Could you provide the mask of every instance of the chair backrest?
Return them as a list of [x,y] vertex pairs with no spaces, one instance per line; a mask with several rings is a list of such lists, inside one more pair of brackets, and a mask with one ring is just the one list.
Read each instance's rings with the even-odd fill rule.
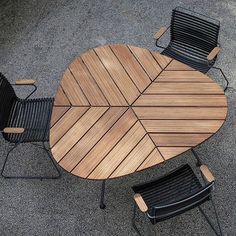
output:
[[171,41],[177,41],[178,43],[187,44],[191,51],[192,49],[194,54],[196,49],[200,49],[196,52],[203,53],[209,53],[213,48],[217,46],[219,32],[220,26],[220,22],[214,19],[205,16],[199,13],[197,13],[181,7],[177,7],[172,11],[171,26],[170,30],[171,36]]
[[156,207],[153,207],[153,209],[151,209],[151,214],[148,215],[150,219],[153,224],[157,223],[159,221],[165,220],[173,217],[193,208],[198,206],[204,202],[210,199],[210,197],[211,193],[214,188],[214,182],[211,182],[194,193],[187,197],[177,201],[170,204],[165,205]]
[[0,130],[7,126],[8,119],[10,115],[11,109],[14,102],[17,98],[13,88],[4,75],[0,72]]

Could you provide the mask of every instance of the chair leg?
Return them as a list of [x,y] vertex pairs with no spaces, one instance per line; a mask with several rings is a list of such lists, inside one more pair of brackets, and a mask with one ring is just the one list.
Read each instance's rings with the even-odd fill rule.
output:
[[48,179],[57,179],[61,177],[61,174],[59,170],[56,165],[52,159],[51,154],[50,156],[49,150],[46,149],[44,142],[43,141],[43,146],[41,147],[37,145],[37,146],[41,148],[46,152],[54,167],[58,174],[59,175],[53,176],[13,176],[5,175],[4,172],[5,167],[10,153],[21,143],[16,143],[9,151],[6,157],[1,171],[1,175],[5,178],[12,179],[41,179],[39,180]]
[[211,202],[215,213],[218,226],[220,233],[220,235],[223,235],[220,223],[218,213],[217,215],[217,211],[215,205],[215,204],[212,198],[211,197]]
[[207,222],[210,226],[217,236],[221,236],[223,235],[222,232],[220,224],[218,215],[216,210],[215,205],[212,199],[210,200],[211,202],[216,216],[217,222],[217,223],[220,233],[218,233],[216,229],[215,228],[215,227],[212,222],[209,218],[205,213],[201,207],[199,205],[199,208],[198,206],[199,210],[206,220]]
[[106,205],[104,203],[105,187],[105,181],[104,179],[102,183],[101,194],[100,205],[100,209],[105,209],[106,207]]
[[227,78],[223,72],[221,68],[215,67],[214,66],[211,68],[219,70],[224,78],[226,82],[226,85],[224,89],[224,93],[227,89],[229,84],[229,82]]
[[192,148],[191,150],[192,152],[197,161],[196,166],[199,167],[203,164],[202,163],[200,159],[200,158],[196,152],[196,150],[195,152]]
[[1,172],[2,177],[7,178],[8,178],[10,177],[6,176],[3,174],[4,172],[5,167],[10,153],[21,143],[16,143],[8,152],[4,161],[4,163],[2,167]]
[[52,158],[52,157],[49,150],[45,147],[45,143],[43,141],[43,149],[47,154],[52,163],[52,166],[53,164],[55,170],[56,170],[58,175],[50,177],[43,177],[43,179],[59,179],[61,177],[61,173],[58,168],[57,166]]
[[156,43],[156,47],[164,49],[167,48],[158,44],[158,40],[156,40],[155,45]]
[[133,228],[139,236],[141,236],[141,234],[136,225],[135,219],[136,215],[136,211],[137,207],[135,203],[134,204],[133,210],[132,225]]

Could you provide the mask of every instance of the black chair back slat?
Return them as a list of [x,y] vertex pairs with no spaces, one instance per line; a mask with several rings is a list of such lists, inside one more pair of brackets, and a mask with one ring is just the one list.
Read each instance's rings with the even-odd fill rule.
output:
[[[172,30],[177,29],[181,30],[182,29],[187,29],[191,32],[192,31],[199,37],[203,35],[201,34],[204,34],[204,38],[206,37],[210,38],[210,39],[215,41],[215,36],[217,33],[219,31],[212,28],[200,28],[199,24],[195,23],[195,22],[189,22],[183,21],[185,22],[179,21],[176,22],[174,17],[172,15],[172,26],[171,28]],[[191,27],[190,24],[190,23],[191,23]],[[173,30],[172,32],[174,32]]]
[[14,103],[17,99],[17,97],[15,93],[13,88],[4,75],[0,72],[0,129],[3,130],[7,125],[8,120]]
[[[209,200],[212,190],[213,190],[214,182],[211,183],[199,189],[193,194],[186,199],[182,199],[182,202],[180,199],[179,203],[174,203],[166,206],[154,207],[150,210],[151,214],[149,216],[152,223],[154,224],[161,221],[174,217],[196,207]],[[172,196],[173,199],[176,196]]]
[[[22,143],[25,142],[49,141],[50,118],[52,113],[53,99],[45,98],[41,98],[39,99],[31,99],[25,100],[18,99],[14,105],[12,111],[12,115],[9,120],[10,126],[21,127],[25,127],[25,132],[22,134],[3,134],[4,138],[10,142],[14,143],[19,142],[20,139]],[[17,110],[17,116],[15,115]]]
[[191,44],[196,45],[201,48],[201,45],[208,45],[207,50],[208,54],[214,47],[218,46],[217,45],[219,30],[219,25],[214,24],[206,20],[204,20],[196,16],[192,15],[189,14],[185,12],[181,12],[180,10],[174,9],[172,13],[171,28],[171,41],[177,40],[182,41],[182,40],[191,45]]
[[217,47],[220,25],[219,21],[205,16],[199,13],[197,13],[181,7],[176,7],[172,12],[170,31],[170,42],[167,48],[165,48],[162,54],[173,58],[186,64],[195,69],[205,73],[212,67],[215,62],[216,56],[210,63],[207,59],[207,57],[213,48]]
[[214,182],[207,185],[200,190],[194,195],[188,198],[188,200],[184,200],[179,203],[168,206],[152,208],[150,212],[149,218],[152,224],[156,224],[157,223],[171,218],[181,214],[194,208],[199,206],[205,202],[210,200],[212,189],[213,191]]
[[188,26],[190,26],[198,30],[200,30],[204,31],[208,34],[217,32],[219,27],[219,24],[217,24],[211,23],[206,20],[203,20],[195,16],[192,16],[186,13],[184,13],[175,9],[174,8],[172,15],[172,19],[175,18],[175,21],[172,22],[177,24],[180,23],[181,23],[180,25],[184,24]]
[[150,220],[153,224],[167,219],[182,213],[195,207],[198,206],[209,199],[211,192],[213,189],[214,182],[204,186],[201,184],[191,168],[188,164],[186,164],[173,171],[165,176],[153,181],[143,184],[137,185],[132,187],[133,191],[140,194],[148,207],[148,216]]

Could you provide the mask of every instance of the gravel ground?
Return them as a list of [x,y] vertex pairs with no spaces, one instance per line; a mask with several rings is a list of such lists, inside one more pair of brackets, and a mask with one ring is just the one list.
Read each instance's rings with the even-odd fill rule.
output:
[[[34,97],[50,97],[54,95],[63,73],[74,57],[89,49],[101,44],[122,43],[127,43],[147,48],[151,50],[156,50],[152,34],[163,25],[169,25],[171,10],[177,6],[183,6],[206,14],[221,21],[221,30],[219,40],[223,48],[216,65],[221,67],[229,78],[230,86],[226,94],[228,98],[229,110],[227,120],[219,132],[196,149],[206,164],[210,166],[217,180],[214,196],[223,229],[224,235],[236,235],[236,200],[235,196],[236,188],[236,161],[235,157],[236,149],[235,141],[236,111],[235,107],[236,101],[235,59],[236,37],[235,29],[236,15],[236,1],[204,0],[200,1],[196,0],[137,1],[87,0],[72,1],[66,0],[55,1],[17,0],[0,0],[0,69],[12,82],[20,78],[31,78],[37,81],[38,89]],[[133,184],[141,182],[163,174],[183,163],[187,162],[194,167],[195,161],[189,152],[160,166],[133,175],[108,182],[106,192],[106,200],[107,208],[103,211],[98,208],[101,182],[83,180],[67,173],[62,170],[62,178],[58,180],[39,181],[35,180],[6,180],[0,177],[0,235],[131,235],[135,235],[130,222],[132,211],[132,192],[130,188]],[[175,218],[158,224],[152,228],[152,235],[213,235],[212,231],[203,219],[199,212],[195,209]],[[31,173],[35,172],[43,174],[52,172],[47,157],[39,150],[28,145],[22,145],[12,156],[9,162],[8,171],[23,173]],[[0,137],[0,167],[3,163],[4,157],[11,146]],[[212,71],[208,74],[221,85],[222,81],[218,72]],[[145,219],[141,214],[138,221],[143,229],[143,234],[147,236]],[[24,97],[28,89],[22,89],[17,91],[20,96]],[[211,211],[206,204],[205,209],[214,218]],[[168,41],[168,35],[162,41],[165,45]]]

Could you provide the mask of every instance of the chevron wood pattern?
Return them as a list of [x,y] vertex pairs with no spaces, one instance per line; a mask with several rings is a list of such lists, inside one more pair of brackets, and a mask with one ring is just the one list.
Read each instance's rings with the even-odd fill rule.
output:
[[221,87],[207,76],[177,61],[157,53],[131,45],[117,44],[98,47],[84,53],[70,64],[64,74],[56,94],[50,130],[50,145],[53,156],[60,166],[70,173],[83,178],[92,179],[110,179],[130,174],[154,166],[179,155],[206,140],[219,130],[226,118],[227,112],[227,100]]

